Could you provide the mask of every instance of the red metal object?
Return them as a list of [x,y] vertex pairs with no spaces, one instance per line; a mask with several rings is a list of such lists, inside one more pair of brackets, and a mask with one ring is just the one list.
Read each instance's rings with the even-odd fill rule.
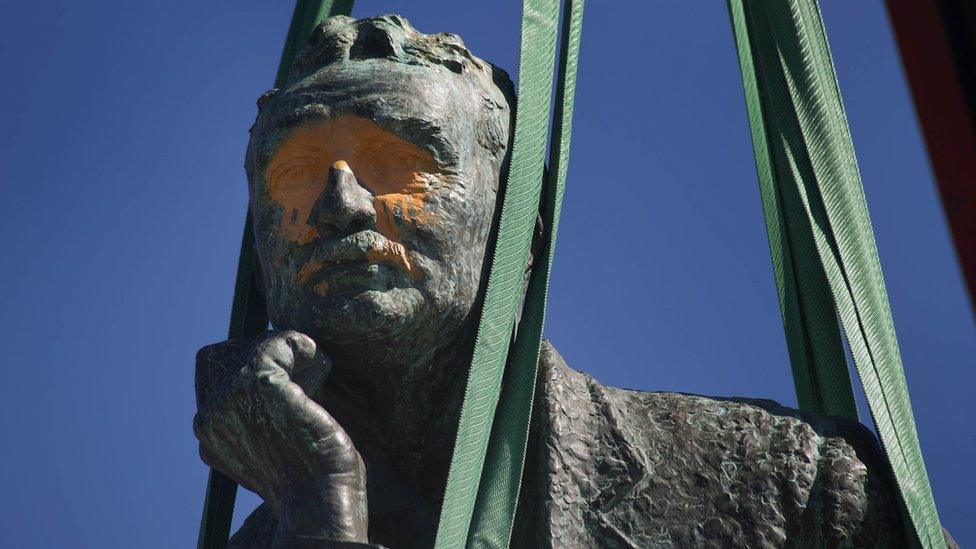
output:
[[888,11],[901,54],[942,201],[972,303],[976,300],[976,3],[971,0],[887,0]]

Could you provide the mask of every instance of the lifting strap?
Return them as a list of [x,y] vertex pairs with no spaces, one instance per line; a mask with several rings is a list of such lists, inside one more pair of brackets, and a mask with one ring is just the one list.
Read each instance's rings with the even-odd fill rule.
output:
[[[228,339],[252,338],[266,330],[269,321],[265,302],[260,292],[261,275],[255,252],[251,213],[248,208],[245,221],[236,277]],[[198,549],[220,549],[226,547],[229,537],[237,488],[233,480],[215,469],[210,470],[198,540]],[[293,59],[305,44],[313,28],[322,20],[333,15],[349,15],[354,0],[297,0],[276,76],[274,88],[284,88],[288,82],[288,75]]]
[[836,318],[840,319],[866,399],[903,502],[909,539],[917,546],[944,547],[945,543],[921,453],[888,300],[854,152],[817,0],[727,0],[738,52],[776,282],[798,396],[802,409],[857,419],[852,389]]
[[435,545],[438,549],[452,549],[466,545],[482,477],[485,471],[494,471],[494,464],[486,464],[486,455],[512,337],[535,225],[540,203],[550,110],[559,9],[559,0],[523,0],[522,5],[517,104],[509,172],[500,200],[501,210],[486,288],[440,516]]
[[541,211],[543,226],[542,240],[534,258],[516,338],[502,382],[502,389],[495,415],[468,538],[467,546],[501,548],[509,546],[517,508],[528,438],[546,307],[548,285],[557,233],[569,159],[577,67],[584,0],[565,0],[563,4],[553,123],[547,167],[542,194],[543,202]]

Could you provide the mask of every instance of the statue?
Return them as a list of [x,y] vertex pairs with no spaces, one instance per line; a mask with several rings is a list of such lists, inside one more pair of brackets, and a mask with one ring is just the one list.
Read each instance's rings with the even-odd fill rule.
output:
[[[292,67],[292,86],[262,96],[246,159],[252,213],[265,294],[274,330],[251,341],[228,341],[203,348],[197,356],[198,413],[193,424],[204,460],[265,500],[230,541],[233,547],[432,546],[472,347],[498,188],[504,177],[513,119],[514,89],[506,73],[471,54],[455,34],[420,34],[398,15],[359,20],[334,16],[318,26]],[[902,546],[906,544],[894,485],[873,435],[857,423],[799,412],[769,401],[632,391],[602,386],[589,375],[570,369],[551,345],[544,342],[524,480],[512,545],[519,547],[677,547]]]

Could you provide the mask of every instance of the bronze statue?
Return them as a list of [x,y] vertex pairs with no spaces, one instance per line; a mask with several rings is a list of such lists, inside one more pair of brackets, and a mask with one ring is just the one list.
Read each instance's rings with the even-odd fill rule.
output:
[[[231,541],[235,547],[324,547],[371,543],[394,548],[432,546],[471,352],[499,184],[504,179],[515,101],[512,83],[503,71],[471,54],[455,34],[421,34],[396,15],[359,20],[334,16],[318,26],[292,68],[292,86],[263,95],[251,134],[246,163],[257,248],[273,330],[252,341],[228,341],[203,348],[197,356],[198,413],[194,423],[204,460],[265,499]],[[513,547],[676,547],[901,546],[906,543],[893,482],[873,436],[857,423],[807,414],[766,401],[633,391],[602,386],[590,376],[569,368],[548,342],[544,349]]]

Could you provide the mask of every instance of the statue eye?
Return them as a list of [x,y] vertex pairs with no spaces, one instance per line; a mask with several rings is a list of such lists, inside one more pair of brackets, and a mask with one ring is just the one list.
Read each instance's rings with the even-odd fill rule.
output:
[[426,171],[429,169],[426,165],[427,163],[418,155],[415,152],[407,150],[390,150],[384,157],[385,162],[389,167],[399,171],[408,172]]
[[303,160],[284,163],[271,169],[268,179],[272,187],[291,187],[295,185],[304,185],[312,182],[318,171],[312,162]]
[[290,180],[301,179],[305,178],[309,174],[310,170],[308,168],[305,164],[299,164],[293,165],[287,167],[282,175],[285,178]]

